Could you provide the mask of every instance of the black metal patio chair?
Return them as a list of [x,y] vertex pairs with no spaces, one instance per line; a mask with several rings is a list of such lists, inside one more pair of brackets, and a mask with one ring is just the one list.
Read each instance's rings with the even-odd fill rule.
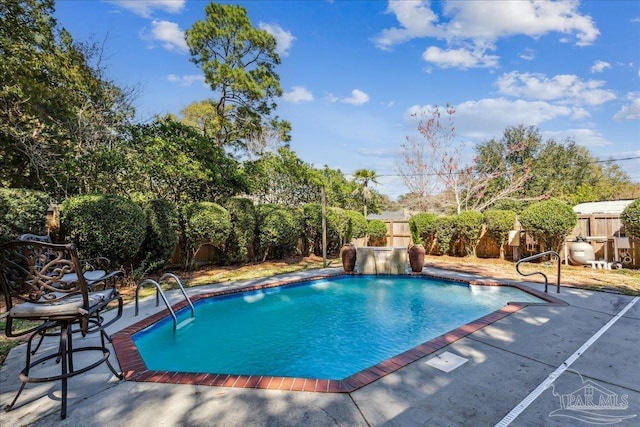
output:
[[[19,375],[22,385],[11,403],[5,407],[7,411],[12,409],[27,383],[36,383],[60,380],[62,389],[61,418],[66,418],[68,379],[105,363],[114,375],[121,379],[123,375],[116,371],[109,360],[110,352],[106,345],[110,338],[104,329],[122,316],[123,301],[117,289],[118,277],[124,277],[123,272],[109,273],[109,285],[98,291],[92,291],[83,274],[74,244],[55,244],[30,240],[8,242],[0,247],[0,285],[6,301],[7,309],[5,333],[7,337],[28,336],[25,366]],[[33,360],[32,342],[36,336],[54,335],[60,338],[58,348]],[[74,324],[83,335],[95,333],[100,334],[100,345],[74,347],[72,337]],[[38,372],[41,365],[52,359],[60,360],[61,369],[59,375],[45,376]],[[74,367],[74,354],[80,352],[100,352],[88,365],[78,368]],[[111,320],[105,321],[101,313],[110,306],[117,310]],[[15,324],[17,320],[34,321],[36,325],[23,330]]]

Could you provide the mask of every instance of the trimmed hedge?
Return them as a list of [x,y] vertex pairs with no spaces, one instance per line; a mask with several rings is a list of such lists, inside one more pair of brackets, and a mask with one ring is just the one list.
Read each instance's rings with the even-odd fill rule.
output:
[[12,189],[0,188],[0,244],[9,241],[17,239],[21,234],[28,233],[41,235],[44,234],[46,226],[46,213],[50,203],[50,199],[48,195],[42,192],[24,189]]
[[422,212],[414,215],[409,219],[409,226],[412,238],[412,242],[415,244],[424,244],[434,233],[434,226],[437,215],[432,213]]
[[369,220],[368,225],[369,244],[372,246],[381,246],[385,244],[385,239],[387,232],[387,227],[384,221],[377,219],[372,219],[374,220]]
[[522,225],[523,229],[537,240],[544,243],[546,250],[550,250],[559,251],[562,244],[565,238],[575,227],[577,223],[577,215],[572,208],[567,203],[557,200],[548,200],[535,203],[527,207],[519,216],[519,220]]
[[517,214],[511,210],[490,209],[484,212],[484,219],[486,226],[486,231],[489,236],[497,242],[500,247],[500,258],[504,260],[504,244],[508,237],[510,231],[514,229]]
[[145,237],[138,255],[138,266],[134,271],[134,278],[140,278],[163,267],[174,252],[178,239],[178,217],[177,210],[174,204],[169,201],[162,199],[155,199],[143,203],[142,205],[146,220],[146,230]]
[[322,255],[322,206],[318,203],[310,203],[304,205],[302,209],[302,225],[304,244],[304,254],[306,255],[312,252],[316,255]]
[[[338,254],[342,245],[351,241],[352,239],[366,236],[367,230],[367,221],[360,212],[333,207],[327,208],[327,252],[331,254]],[[312,249],[314,254],[321,255],[322,251],[322,208],[320,204],[314,203],[305,204],[302,210],[303,219],[302,222],[303,234],[308,246]]]
[[455,235],[463,244],[466,255],[475,255],[476,247],[479,240],[482,229],[483,221],[483,214],[477,211],[464,211],[454,217]]
[[347,217],[348,221],[346,236],[346,243],[349,243],[353,239],[361,238],[367,235],[368,228],[368,224],[366,219],[363,214],[358,211],[352,210],[345,210],[343,214]]
[[263,261],[269,258],[284,258],[287,256],[295,255],[298,240],[301,235],[301,213],[292,208],[271,204],[258,205],[258,231],[259,248]]
[[326,212],[327,216],[327,253],[337,253],[343,244],[347,242],[347,236],[349,224],[349,219],[346,215],[344,209],[336,207],[328,207]]
[[80,257],[85,258],[107,257],[114,263],[119,266],[129,263],[137,253],[145,237],[147,223],[145,214],[140,206],[131,200],[116,195],[83,195],[66,199],[60,206],[61,222],[66,241],[75,243]]
[[434,222],[434,228],[437,241],[438,249],[441,254],[445,255],[450,253],[454,237],[456,233],[455,222],[455,216],[438,216]]
[[183,254],[183,261],[185,266],[190,266],[199,248],[203,245],[210,245],[220,248],[224,246],[231,232],[231,217],[228,211],[223,207],[218,204],[210,202],[193,202],[185,205],[183,211],[185,222],[185,233],[187,253]]
[[254,255],[254,249],[256,230],[256,209],[252,200],[245,198],[237,197],[233,197],[226,202],[225,206],[230,215],[231,221],[231,231],[227,241],[225,255],[228,262],[235,263],[243,263],[251,261]]
[[630,204],[626,207],[621,215],[621,220],[624,226],[625,232],[626,235],[637,238],[640,238],[640,199],[636,199],[635,201]]

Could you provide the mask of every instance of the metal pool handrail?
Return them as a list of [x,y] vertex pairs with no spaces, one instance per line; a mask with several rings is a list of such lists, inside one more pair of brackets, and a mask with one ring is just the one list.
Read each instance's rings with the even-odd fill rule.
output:
[[[173,320],[173,330],[179,329],[182,324],[178,327],[177,317],[174,311],[168,301],[158,282],[152,279],[145,279],[137,285],[135,303],[135,316],[137,316],[139,312],[139,291],[142,286],[146,284],[153,284],[156,288],[156,306],[159,306],[159,297],[162,297],[163,300],[168,309]],[[186,300],[191,310],[191,317],[190,322],[195,316],[195,309],[178,277],[171,273],[166,273],[160,277],[159,281],[161,282],[166,279],[173,279],[177,284],[179,288]]]
[[561,258],[558,252],[554,251],[547,251],[525,258],[519,260],[516,264],[516,270],[520,275],[525,276],[529,276],[537,274],[544,276],[545,288],[544,292],[547,293],[548,282],[548,278],[543,272],[537,271],[529,273],[522,273],[519,268],[520,264],[527,262],[549,255],[553,255],[557,258],[558,262],[557,273],[557,283],[556,285],[557,289],[556,293],[560,293],[560,278],[561,262]]

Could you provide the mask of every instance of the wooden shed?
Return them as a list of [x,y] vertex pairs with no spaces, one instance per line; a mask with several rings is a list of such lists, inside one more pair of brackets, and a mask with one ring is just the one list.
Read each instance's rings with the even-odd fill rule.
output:
[[608,263],[619,262],[625,267],[639,267],[640,253],[640,240],[631,238],[626,234],[620,217],[624,209],[634,200],[618,200],[614,201],[591,202],[579,204],[573,208],[578,216],[578,222],[575,228],[567,239],[568,242],[574,241],[579,236],[584,237],[593,247],[597,260],[602,260]]

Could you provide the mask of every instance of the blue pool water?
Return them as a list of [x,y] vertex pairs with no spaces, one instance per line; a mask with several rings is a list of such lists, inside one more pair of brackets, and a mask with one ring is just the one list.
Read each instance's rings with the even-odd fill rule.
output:
[[[219,298],[212,298],[197,302],[195,320],[174,333],[172,323],[169,318],[134,335],[134,341],[148,369],[169,371],[342,379],[501,308],[509,302],[545,302],[535,296],[511,287],[475,286],[449,281],[407,276],[343,276],[335,278],[308,282],[300,285],[280,287]],[[179,315],[179,320],[187,319],[191,313],[187,309]]]

